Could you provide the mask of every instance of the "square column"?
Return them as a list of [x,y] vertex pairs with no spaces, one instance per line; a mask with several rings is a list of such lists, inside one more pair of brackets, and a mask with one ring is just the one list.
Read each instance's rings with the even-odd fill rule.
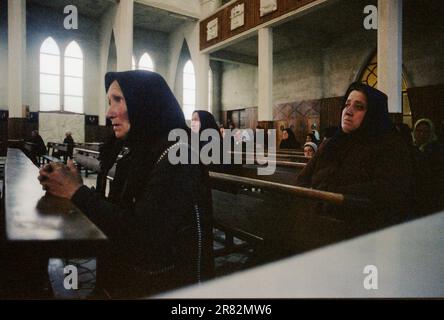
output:
[[378,0],[378,38],[377,43],[378,81],[378,89],[382,91],[388,95],[388,107],[390,113],[402,113],[402,0]]
[[124,71],[131,70],[132,65],[133,43],[133,22],[134,0],[120,0],[117,9],[116,18],[114,28],[115,39],[117,55],[117,71]]
[[198,53],[196,58],[196,62],[194,63],[196,75],[196,110],[205,110],[211,112],[213,111],[209,109],[209,54],[204,54]]
[[273,121],[273,33],[272,28],[263,28],[258,30],[258,121]]
[[22,109],[23,101],[24,71],[25,67],[26,39],[26,0],[8,0],[8,96],[9,118],[21,118],[25,116]]

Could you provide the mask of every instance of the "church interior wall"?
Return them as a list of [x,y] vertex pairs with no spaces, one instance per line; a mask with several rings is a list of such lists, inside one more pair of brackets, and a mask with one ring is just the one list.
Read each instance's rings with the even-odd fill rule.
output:
[[0,110],[8,110],[8,22],[6,8],[6,1],[0,1]]
[[[77,42],[82,50],[84,61],[84,71],[83,75],[84,85],[83,99],[84,103],[84,113],[98,115],[98,90],[102,89],[102,81],[98,80],[100,66],[99,55],[100,51],[99,30],[100,26],[98,22],[92,19],[83,16],[79,14],[78,29],[68,30],[64,28],[63,23],[65,15],[49,8],[32,5],[27,7],[27,51],[26,70],[28,70],[25,87],[24,103],[30,106],[30,111],[39,111],[39,56],[40,46],[49,35],[57,42],[62,57],[66,46],[73,40]],[[61,102],[63,105],[63,100],[61,96]]]

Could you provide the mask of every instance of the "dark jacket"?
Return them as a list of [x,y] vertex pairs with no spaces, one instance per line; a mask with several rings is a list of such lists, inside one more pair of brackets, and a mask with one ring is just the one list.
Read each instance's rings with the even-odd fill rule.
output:
[[[368,231],[402,221],[407,217],[409,204],[411,200],[411,162],[406,145],[394,128],[388,116],[386,95],[379,91],[368,86],[358,85],[367,97],[368,109],[360,128],[348,134],[339,129],[333,137],[325,141],[312,159],[298,176],[297,185],[327,191],[341,193],[347,197],[343,207],[338,207],[322,204],[316,204],[313,209],[317,214],[330,216],[343,222],[349,231],[348,235],[339,235],[338,238]],[[346,200],[351,197],[369,199],[372,204],[361,206]],[[350,87],[345,97],[352,91],[354,87]]]
[[71,158],[72,158],[73,155],[74,141],[72,137],[73,136],[66,136],[63,141],[64,144],[67,144],[67,156]]
[[[131,128],[124,143],[129,151],[118,161],[114,180],[111,186],[108,201],[103,200],[100,196],[84,186],[77,191],[72,201],[96,223],[110,238],[113,249],[107,271],[114,285],[123,287],[125,291],[118,292],[124,296],[147,295],[184,285],[199,282],[212,276],[213,268],[212,245],[212,219],[206,173],[200,165],[183,164],[173,165],[168,161],[168,149],[177,147],[176,143],[167,141],[169,131],[176,128],[187,129],[182,112],[177,102],[163,78],[155,73],[143,71],[129,71],[131,72],[108,73],[105,79],[107,90],[114,80],[118,81],[126,100]],[[115,157],[117,152],[109,152]]]
[[46,154],[47,150],[44,142],[42,138],[38,133],[37,135],[30,138],[29,141],[30,142],[35,144],[35,148],[34,151],[35,155],[40,156]]
[[288,128],[283,130],[288,133],[288,139],[282,140],[279,147],[281,149],[297,149],[301,148],[301,146],[299,142],[297,140],[295,136],[295,135],[291,129]]

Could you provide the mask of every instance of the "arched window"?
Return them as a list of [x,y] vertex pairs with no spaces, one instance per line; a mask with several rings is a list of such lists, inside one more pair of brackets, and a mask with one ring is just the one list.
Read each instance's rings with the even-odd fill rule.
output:
[[67,111],[79,113],[83,113],[83,55],[81,49],[76,41],[72,41],[66,48],[64,58],[64,111]]
[[212,112],[213,96],[213,73],[211,68],[209,68],[208,77],[208,98],[208,111],[211,112]]
[[183,110],[185,117],[185,119],[190,120],[193,112],[195,108],[196,97],[196,93],[195,74],[193,63],[189,59],[184,67],[183,72]]
[[42,44],[40,48],[40,86],[39,95],[40,111],[55,111],[60,110],[60,51],[58,46],[52,37],[48,37]]
[[134,55],[132,57],[132,70],[136,70],[136,65]]
[[[365,67],[361,74],[360,80],[361,82],[370,86],[377,89],[377,78],[378,80],[377,71],[377,54],[375,54]],[[407,93],[407,83],[403,73],[402,78],[402,103],[403,107],[402,110],[403,116],[403,122],[407,124],[412,128],[412,115],[409,100]]]
[[140,59],[138,69],[142,70],[153,71],[154,71],[154,65],[152,60],[148,53],[144,53]]

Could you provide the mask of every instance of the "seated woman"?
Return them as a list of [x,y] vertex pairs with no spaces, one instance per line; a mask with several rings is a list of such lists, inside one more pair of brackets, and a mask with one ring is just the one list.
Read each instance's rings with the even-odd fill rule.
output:
[[444,146],[438,143],[438,141],[433,122],[430,119],[424,118],[417,121],[414,126],[413,135],[413,140],[415,148],[417,152],[415,173],[416,177],[420,177],[416,192],[421,195],[417,197],[421,209],[419,214],[423,214],[432,213],[444,209],[444,198],[442,194],[444,187]]
[[307,158],[312,158],[316,152],[318,148],[316,144],[313,142],[306,142],[304,145],[304,156]]
[[294,133],[293,132],[290,128],[287,128],[283,130],[282,140],[279,147],[281,149],[299,149],[301,146],[299,142],[297,140]]
[[[212,162],[206,164],[210,165],[209,169],[212,171],[223,171],[223,167],[224,168],[229,166],[223,166],[223,138],[218,126],[213,116],[210,112],[201,110],[193,111],[191,122],[191,131],[199,134],[199,138],[204,130],[210,129],[214,130],[214,135],[218,136],[217,146],[219,149],[219,153],[220,157],[217,159],[218,163]],[[199,154],[204,146],[212,142],[212,137],[209,137],[208,141],[199,141]],[[211,160],[212,152],[211,150],[208,155],[211,158],[207,160]]]
[[192,132],[199,133],[200,133],[204,130],[209,129],[213,129],[218,132],[220,136],[221,134],[220,130],[219,132],[219,127],[216,122],[213,115],[209,112],[202,110],[197,110],[193,112],[191,122],[191,128]]
[[[388,114],[387,97],[384,93],[361,83],[353,83],[347,90],[342,112],[341,127],[332,138],[326,140],[312,159],[300,173],[297,180],[298,185],[315,189],[345,194],[345,200],[344,207],[334,207],[320,203],[316,204],[313,210],[317,213],[328,215],[335,219],[345,222],[348,229],[348,236],[378,228],[404,220],[407,214],[407,208],[411,189],[411,163],[406,145],[394,128]],[[352,202],[348,202],[349,197],[369,199],[372,204],[361,207]]]
[[[184,285],[201,282],[212,275],[213,268],[212,245],[212,221],[206,174],[201,165],[183,164],[172,165],[168,159],[168,151],[176,152],[181,144],[168,141],[168,133],[174,129],[188,130],[182,111],[164,79],[156,73],[145,71],[107,72],[105,81],[109,105],[107,116],[111,121],[115,135],[128,149],[118,161],[115,175],[107,201],[84,185],[71,160],[67,166],[51,164],[40,170],[39,180],[48,193],[69,199],[96,224],[103,230],[110,240],[111,250],[99,258],[98,281],[114,297],[135,297],[149,295]],[[117,152],[109,152],[115,156]]]

